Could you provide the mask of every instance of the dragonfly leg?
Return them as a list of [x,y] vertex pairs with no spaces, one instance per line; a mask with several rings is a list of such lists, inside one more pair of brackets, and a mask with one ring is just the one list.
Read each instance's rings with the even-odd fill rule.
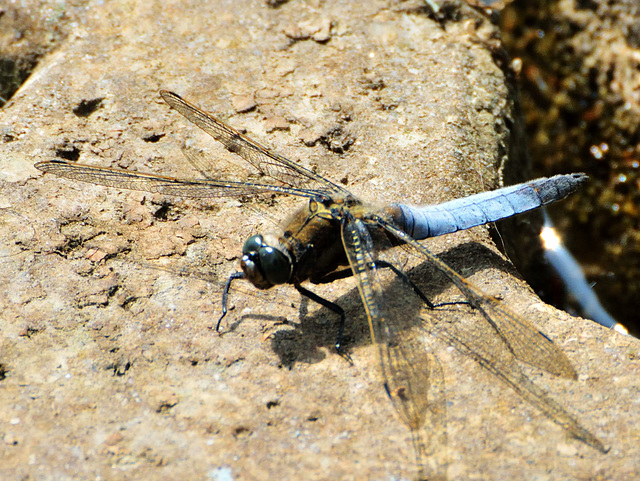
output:
[[433,309],[438,306],[433,304],[413,281],[402,271],[387,261],[377,260],[375,264],[377,268],[388,268],[392,270],[399,278],[408,284],[411,288],[425,303],[429,308]]
[[344,310],[339,305],[325,299],[311,291],[297,284],[293,285],[300,294],[329,309],[340,316],[340,324],[337,339],[335,345],[335,347],[338,353],[349,360],[349,356],[342,352],[342,343],[345,325],[346,316]]
[[353,272],[350,267],[340,270],[329,273],[318,279],[310,280],[314,284],[320,284],[331,283],[336,280],[348,278],[353,276]]
[[458,301],[444,302],[436,304],[433,304],[420,289],[407,275],[392,264],[385,261],[378,260],[376,263],[376,268],[389,268],[401,279],[408,284],[412,289],[425,303],[429,308],[434,309],[440,307],[464,304],[474,306],[468,301]]
[[[463,304],[467,305],[471,304],[467,301],[456,301],[433,304],[413,281],[402,271],[387,261],[379,260],[375,262],[376,268],[389,268],[402,280],[408,284],[411,288],[425,303],[428,307],[432,309],[446,306]],[[315,284],[319,284],[330,283],[336,280],[342,279],[353,276],[353,271],[349,268],[333,272],[321,278],[311,281]]]
[[[407,283],[418,296],[431,308],[438,307],[430,302],[424,293],[410,280],[406,274],[388,262],[379,260],[374,263],[377,268],[389,268],[400,278]],[[350,268],[332,272],[319,279],[312,281],[313,283],[318,284],[330,283],[336,280],[351,277],[353,276],[353,272]]]
[[231,274],[228,279],[224,289],[223,288],[222,303],[222,315],[218,320],[216,326],[216,331],[219,331],[220,326],[223,319],[227,313],[228,295],[231,285],[234,280],[244,278],[244,273],[240,271]]
[[[389,268],[401,279],[407,283],[412,289],[425,303],[428,307],[433,308],[448,304],[449,303],[435,305],[431,303],[424,293],[413,283],[407,275],[392,264],[385,261],[379,260],[375,262],[376,268]],[[336,280],[354,276],[353,275],[353,271],[349,268],[333,272],[319,279],[313,281],[313,283],[318,284],[330,283]]]

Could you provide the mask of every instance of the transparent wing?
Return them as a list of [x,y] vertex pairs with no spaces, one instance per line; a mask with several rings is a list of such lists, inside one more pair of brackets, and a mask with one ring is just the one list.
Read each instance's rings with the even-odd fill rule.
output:
[[529,403],[535,406],[550,419],[567,431],[571,436],[603,452],[607,451],[600,440],[585,428],[557,402],[553,399],[541,388],[531,381],[527,375],[523,372],[515,357],[507,350],[493,328],[488,323],[480,323],[471,315],[459,318],[452,322],[443,323],[441,318],[438,326],[428,330],[440,338],[447,341],[458,350],[474,359],[483,367],[495,375],[509,386]]
[[184,180],[171,177],[110,168],[98,167],[61,160],[53,160],[35,163],[35,167],[42,171],[66,178],[111,187],[195,198],[209,198],[241,196],[251,194],[275,192],[311,198],[315,197],[318,193],[317,191],[252,183],[225,181],[220,181],[209,179]]
[[211,172],[212,168],[211,163],[208,159],[205,159],[205,157],[201,151],[195,151],[194,149],[184,146],[183,145],[182,152],[183,154],[192,167],[199,172],[202,178],[206,179],[215,180],[217,176]]
[[419,251],[419,253],[450,279],[475,308],[479,310],[500,335],[516,357],[524,362],[558,376],[577,379],[575,370],[566,356],[554,343],[522,317],[514,313],[494,298],[486,295],[448,266],[421,244],[402,231],[378,218],[379,224],[403,242]]
[[261,173],[295,188],[307,188],[330,193],[341,193],[348,194],[347,190],[319,175],[271,151],[227,125],[216,119],[192,104],[186,101],[173,92],[163,90],[159,93],[167,103],[186,118],[224,145],[227,150],[240,156],[248,162]]
[[511,311],[494,298],[486,295],[445,264],[425,247],[402,231],[376,216],[375,222],[400,240],[416,250],[435,267],[448,277],[465,296],[473,307],[482,313],[487,321],[491,331],[499,336],[500,343],[507,347],[513,357],[497,356],[502,349],[490,340],[490,336],[479,332],[475,335],[469,336],[457,335],[463,332],[453,323],[450,328],[444,329],[445,336],[461,350],[467,352],[485,367],[505,381],[527,400],[537,406],[550,418],[569,432],[572,436],[601,451],[606,451],[600,440],[583,427],[562,407],[546,395],[544,391],[529,380],[514,362],[512,357],[556,375],[577,380],[577,375],[568,358],[554,343],[522,317]]
[[[378,349],[380,364],[385,388],[403,422],[411,429],[412,438],[421,473],[421,479],[440,479],[446,471],[446,440],[445,401],[441,368],[420,327],[420,313],[421,301],[406,283],[390,270],[377,268],[373,242],[367,227],[361,220],[344,218],[342,236],[343,244],[363,302],[369,323],[372,340]],[[434,463],[434,454],[441,458]]]

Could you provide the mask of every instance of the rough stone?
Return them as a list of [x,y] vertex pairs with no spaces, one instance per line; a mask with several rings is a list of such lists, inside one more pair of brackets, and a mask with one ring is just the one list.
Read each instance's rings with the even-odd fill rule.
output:
[[[353,280],[339,281],[315,290],[345,307],[348,314],[347,346],[353,365],[333,351],[338,322],[330,312],[305,301],[288,285],[264,292],[239,282],[230,295],[233,306],[219,334],[212,330],[220,313],[220,292],[247,235],[273,228],[272,219],[284,220],[301,201],[279,197],[227,202],[176,199],[65,181],[35,170],[32,163],[66,155],[86,163],[188,177],[198,176],[179,151],[186,138],[215,161],[216,174],[232,180],[248,177],[243,165],[165,105],[156,92],[161,88],[173,90],[274,150],[349,187],[357,196],[374,201],[438,202],[499,186],[502,173],[521,169],[512,129],[517,122],[495,28],[477,11],[453,1],[436,22],[420,1],[322,2],[196,1],[148,2],[90,2],[55,19],[51,26],[67,33],[0,113],[0,124],[6,133],[0,150],[0,217],[13,236],[2,235],[0,308],[0,479],[17,479],[410,479],[416,475],[408,429],[399,421],[380,384],[377,361]],[[612,449],[606,455],[578,442],[472,360],[440,341],[437,354],[443,367],[447,401],[449,479],[634,479],[639,475],[640,449],[637,440],[640,356],[639,342],[542,305],[490,240],[487,229],[480,228],[428,241],[427,245],[471,281],[529,319],[565,351],[581,376],[579,382],[555,379],[531,369],[525,372]],[[299,131],[317,123],[342,126],[355,141],[338,153],[322,142],[304,143]],[[330,37],[291,40],[285,33],[289,25],[327,25]],[[239,113],[232,102],[237,92],[255,92],[256,108]],[[278,115],[290,121],[290,130],[267,133],[266,119]],[[460,298],[450,284],[436,284],[434,302]],[[103,99],[85,116],[76,113],[92,99]]]

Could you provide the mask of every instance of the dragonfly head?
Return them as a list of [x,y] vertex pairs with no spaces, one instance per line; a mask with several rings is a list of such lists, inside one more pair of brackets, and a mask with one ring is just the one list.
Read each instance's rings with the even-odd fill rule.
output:
[[243,250],[243,255],[241,261],[241,267],[247,279],[258,288],[263,289],[267,289],[277,284],[282,284],[288,282],[290,278],[292,267],[292,261],[283,250],[268,244],[262,235],[253,235],[244,243]]

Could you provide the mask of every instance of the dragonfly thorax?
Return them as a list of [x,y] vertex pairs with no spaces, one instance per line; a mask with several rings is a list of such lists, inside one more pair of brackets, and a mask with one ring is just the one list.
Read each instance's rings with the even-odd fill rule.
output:
[[253,235],[243,244],[243,255],[241,261],[241,267],[246,278],[258,288],[267,289],[275,285],[285,283],[289,280],[292,269],[292,262],[290,258],[284,250],[273,246],[261,235]]

